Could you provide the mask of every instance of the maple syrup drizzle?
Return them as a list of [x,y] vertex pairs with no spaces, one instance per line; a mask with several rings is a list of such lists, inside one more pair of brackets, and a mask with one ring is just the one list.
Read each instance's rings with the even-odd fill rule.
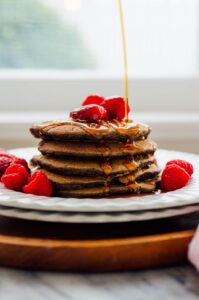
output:
[[51,129],[58,126],[70,125],[72,126],[79,127],[84,131],[90,135],[94,136],[97,140],[97,134],[106,135],[109,131],[109,129],[107,125],[106,127],[104,122],[104,124],[100,123],[86,123],[71,121],[65,121],[61,122],[57,121],[58,122],[54,121],[55,122],[51,122],[42,125],[42,129],[41,130],[48,128]]
[[111,171],[112,173],[112,168],[110,163],[107,159],[106,161],[104,161],[100,164],[103,171],[106,176],[110,175]]
[[134,122],[129,120],[128,122],[123,122],[125,121],[120,122],[115,119],[110,121],[109,122],[110,127],[112,127],[117,133],[127,135],[131,140],[131,135],[135,136],[136,135],[140,132],[140,128],[139,125]]
[[121,151],[124,152],[134,151],[136,148],[134,143],[130,143],[132,144],[129,143],[128,144],[122,145],[120,148]]
[[127,185],[135,181],[135,176],[131,174],[124,176],[120,178],[119,179],[120,182],[126,185]]
[[110,189],[110,187],[108,186],[104,186],[103,189],[104,194],[105,193],[109,193]]
[[140,190],[141,187],[138,183],[134,182],[136,183],[132,183],[128,184],[128,188],[131,190]]
[[125,162],[123,163],[126,168],[131,172],[135,171],[136,170],[138,166],[137,163],[136,163],[133,161],[129,159],[125,160],[127,161],[123,161]]
[[69,125],[79,127],[85,132],[90,135],[91,135],[97,139],[99,139],[99,136],[107,135],[110,131],[110,127],[111,128],[116,132],[120,134],[126,135],[130,140],[132,135],[134,136],[138,134],[140,130],[140,127],[136,123],[131,121],[125,122],[126,121],[120,122],[118,121],[114,119],[115,120],[106,121],[102,121],[99,123],[86,123],[71,121],[65,121],[61,122],[57,121],[45,123],[42,126],[41,131],[48,128],[49,126],[49,130],[55,127],[60,126]]
[[96,146],[98,152],[104,157],[109,156],[111,152],[111,150],[110,146],[103,144],[99,145]]
[[125,119],[128,123],[128,100],[129,96],[128,79],[128,71],[127,54],[126,40],[125,33],[125,28],[124,24],[123,11],[122,4],[121,0],[118,0],[118,4],[120,20],[121,31],[122,39],[123,52],[124,70],[124,86],[125,104]]
[[120,148],[120,150],[124,152],[128,152],[131,151],[131,152],[136,150],[140,151],[144,151],[145,149],[145,147],[137,145],[136,142],[131,142],[133,143],[128,143],[124,145],[123,144]]
[[133,175],[129,175],[127,176],[129,183],[131,183],[135,181],[135,176]]

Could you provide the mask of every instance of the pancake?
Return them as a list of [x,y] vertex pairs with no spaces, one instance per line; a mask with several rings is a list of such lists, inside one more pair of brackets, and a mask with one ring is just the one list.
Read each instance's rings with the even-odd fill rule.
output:
[[111,158],[117,158],[129,156],[133,156],[139,154],[145,153],[149,153],[153,154],[158,146],[153,141],[143,140],[139,140],[141,141],[136,141],[132,143],[125,144],[121,143],[100,143],[96,144],[92,143],[72,142],[43,141],[39,145],[39,151],[44,155],[51,155],[59,157],[69,157],[74,156],[72,157],[87,158],[96,158],[100,157]]
[[[106,186],[110,185],[115,179],[115,178],[108,178],[100,177],[102,178],[89,177],[83,176],[85,177],[75,176],[68,176],[58,175],[48,171],[44,170],[43,170],[47,176],[48,178],[52,183],[54,188],[63,190],[80,189],[87,188],[91,187]],[[116,180],[118,180],[117,181],[126,185],[130,183],[148,180],[150,179],[154,179],[159,173],[159,171],[158,167],[154,164],[152,164],[152,165],[144,169],[139,170],[134,173],[133,175],[129,175],[126,177],[121,177],[121,181],[119,176]],[[132,176],[129,179],[128,176]]]
[[136,183],[129,185],[122,185],[116,184],[105,187],[97,187],[81,189],[67,190],[59,190],[55,191],[55,196],[60,196],[65,198],[72,197],[80,198],[89,197],[96,198],[109,196],[114,195],[130,194],[149,193],[155,191],[156,187],[156,180],[151,181]]
[[102,177],[107,176],[113,177],[118,176],[129,174],[133,172],[139,168],[146,166],[154,162],[154,157],[148,155],[144,158],[138,157],[134,159],[123,159],[101,160],[87,160],[67,158],[63,159],[52,157],[39,155],[32,158],[31,163],[36,166],[39,166],[43,169],[53,172],[57,174],[66,175],[94,176]]
[[72,121],[54,122],[48,122],[40,124],[33,125],[30,130],[34,137],[39,138],[46,140],[52,140],[64,142],[65,141],[87,141],[91,142],[102,141],[100,140],[111,142],[109,141],[125,142],[129,140],[133,141],[138,140],[142,138],[146,138],[150,132],[150,127],[144,124],[129,121],[128,123],[124,122],[119,122],[115,120],[110,121],[103,121],[99,124],[94,123],[90,123],[90,124]]
[[57,189],[65,190],[76,189],[88,188],[89,187],[104,186],[106,183],[107,179],[103,177],[97,177],[99,178],[93,177],[79,176],[61,175],[50,172],[43,169],[43,170],[53,185],[54,188]]

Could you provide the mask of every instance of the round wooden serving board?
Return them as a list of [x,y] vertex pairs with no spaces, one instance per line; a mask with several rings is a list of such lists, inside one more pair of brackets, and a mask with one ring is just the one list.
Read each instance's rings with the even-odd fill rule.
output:
[[186,261],[187,249],[189,243],[194,233],[199,215],[195,213],[186,217],[182,217],[151,221],[113,224],[64,224],[29,221],[0,217],[0,265],[9,267],[31,269],[48,270],[85,272],[104,271],[121,271],[166,266],[181,263]]

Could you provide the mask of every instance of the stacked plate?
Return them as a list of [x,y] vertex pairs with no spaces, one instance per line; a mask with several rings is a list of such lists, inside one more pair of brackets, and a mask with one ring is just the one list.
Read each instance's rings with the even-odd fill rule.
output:
[[[8,190],[0,186],[0,215],[25,219],[45,221],[56,222],[87,223],[125,222],[128,221],[137,221],[168,217],[186,214],[199,210],[199,175],[197,171],[199,163],[199,156],[192,154],[180,152],[164,150],[158,150],[156,155],[160,168],[163,168],[166,162],[172,159],[182,159],[190,161],[194,165],[195,173],[189,184],[184,188],[172,192],[164,193],[158,193],[141,197],[137,196],[93,199],[89,198],[80,199],[72,198],[65,198],[53,197],[51,198],[29,195]],[[33,155],[37,154],[37,150],[32,148],[10,150],[14,155],[26,158],[28,161]]]

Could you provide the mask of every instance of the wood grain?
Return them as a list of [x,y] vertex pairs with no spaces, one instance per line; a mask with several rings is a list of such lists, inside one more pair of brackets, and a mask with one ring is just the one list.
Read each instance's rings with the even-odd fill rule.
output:
[[91,225],[81,224],[56,224],[41,222],[24,221],[15,219],[4,218],[0,218],[0,265],[11,267],[22,268],[46,270],[71,271],[83,271],[87,272],[96,271],[120,271],[158,267],[171,265],[181,263],[186,260],[187,248],[190,241],[193,235],[196,222],[192,216],[191,221],[182,217],[177,219],[142,222],[137,222],[122,224],[95,224]]

